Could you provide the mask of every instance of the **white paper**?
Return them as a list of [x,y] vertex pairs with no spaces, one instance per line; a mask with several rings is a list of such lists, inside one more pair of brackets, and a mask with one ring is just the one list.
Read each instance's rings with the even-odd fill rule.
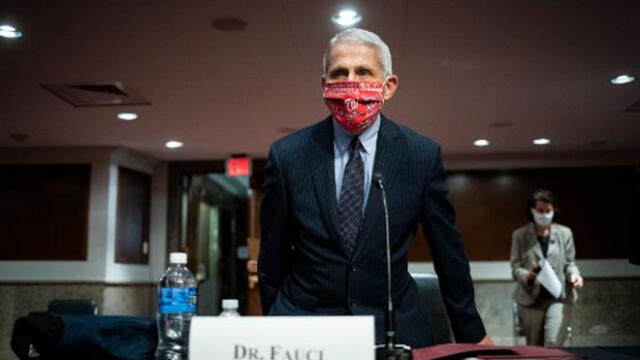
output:
[[197,316],[192,319],[189,344],[189,360],[198,360],[225,359],[233,360],[344,360],[346,355],[349,360],[373,360],[375,341],[374,318],[370,316],[301,316],[297,317],[283,316],[245,317],[209,317]]
[[546,259],[541,259],[540,262],[541,270],[537,277],[537,281],[549,291],[549,293],[557,299],[561,297],[560,296],[562,291],[562,285],[556,274],[550,264]]

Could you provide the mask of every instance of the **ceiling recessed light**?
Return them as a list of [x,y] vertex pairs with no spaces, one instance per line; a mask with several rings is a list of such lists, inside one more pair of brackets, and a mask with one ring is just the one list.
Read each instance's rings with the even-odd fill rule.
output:
[[23,34],[14,27],[10,25],[0,25],[0,37],[2,37],[11,39],[20,38]]
[[165,143],[165,146],[168,148],[179,148],[183,146],[183,143],[179,141],[174,140],[170,140]]
[[479,140],[475,140],[473,144],[476,146],[481,147],[489,146],[490,144],[490,142],[486,139],[477,139]]
[[332,16],[332,21],[337,24],[344,27],[351,26],[356,24],[360,22],[363,18],[354,10],[350,9],[341,10],[337,15]]
[[538,138],[533,140],[533,144],[538,145],[546,145],[550,143],[551,142],[550,139],[546,138]]
[[138,114],[134,113],[120,113],[117,115],[118,119],[128,121],[136,120],[138,118]]
[[615,85],[621,85],[630,83],[634,81],[635,81],[635,77],[631,75],[627,74],[623,74],[615,77],[610,80],[611,83]]

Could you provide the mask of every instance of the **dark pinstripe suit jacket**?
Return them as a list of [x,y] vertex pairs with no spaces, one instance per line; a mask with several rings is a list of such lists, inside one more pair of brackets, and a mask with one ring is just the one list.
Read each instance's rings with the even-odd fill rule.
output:
[[[383,306],[386,296],[384,216],[380,189],[372,185],[366,207],[364,223],[353,254],[349,256],[338,235],[337,205],[335,188],[332,122],[330,118],[279,140],[271,146],[266,173],[261,214],[262,237],[259,264],[260,285],[263,311],[273,315],[335,314],[376,315],[376,340],[379,344],[383,338]],[[458,342],[477,342],[485,336],[485,330],[475,307],[473,286],[469,273],[469,268],[460,237],[455,227],[455,213],[448,200],[440,148],[435,142],[381,116],[373,173],[379,172],[384,176],[389,202],[392,261],[392,289],[395,308],[398,341],[416,347],[432,343],[429,321],[418,305],[417,288],[407,270],[407,256],[410,235],[421,222],[428,240],[454,335]]]

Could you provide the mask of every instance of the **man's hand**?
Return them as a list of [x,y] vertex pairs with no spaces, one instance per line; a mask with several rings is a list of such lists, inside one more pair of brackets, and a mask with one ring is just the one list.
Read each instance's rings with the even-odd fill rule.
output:
[[573,287],[573,288],[578,289],[582,288],[584,284],[583,278],[580,275],[572,274],[570,280]]
[[495,345],[493,341],[490,336],[486,335],[478,344],[479,345]]

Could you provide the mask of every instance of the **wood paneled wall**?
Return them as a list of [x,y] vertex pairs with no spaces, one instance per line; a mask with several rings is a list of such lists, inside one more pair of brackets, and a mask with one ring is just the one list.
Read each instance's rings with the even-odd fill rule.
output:
[[0,168],[0,260],[87,260],[87,246],[91,168],[91,164],[62,164],[32,165],[2,164]]
[[[604,167],[465,171],[453,171],[448,173],[447,180],[450,190],[450,198],[457,212],[457,223],[462,233],[468,258],[473,261],[503,261],[509,259],[512,231],[526,223],[525,207],[531,193],[537,189],[543,188],[551,190],[559,200],[559,209],[554,220],[573,229],[577,258],[587,259],[628,258],[627,240],[629,236],[629,222],[633,211],[638,211],[638,204],[632,202],[632,188],[634,168],[630,167]],[[412,245],[410,256],[410,261],[427,261],[431,259],[426,242],[419,231]]]
[[[640,209],[633,187],[635,168],[631,166],[613,166],[608,167],[540,168],[531,169],[451,171],[447,173],[447,182],[450,189],[450,198],[456,210],[458,226],[462,234],[468,258],[473,261],[505,261],[509,259],[512,231],[526,223],[525,208],[528,198],[535,189],[545,188],[553,191],[559,200],[559,210],[556,214],[556,221],[573,229],[578,259],[628,258],[630,244],[635,244],[630,231],[640,225],[634,225],[632,218]],[[428,245],[419,228],[409,253],[409,261],[431,261]],[[259,190],[263,181],[265,160],[255,160],[252,187]]]
[[121,263],[148,264],[148,259],[150,220],[151,190],[151,176],[147,174],[119,166],[118,175],[118,189],[117,204],[116,227],[116,251],[115,258],[116,262]]

